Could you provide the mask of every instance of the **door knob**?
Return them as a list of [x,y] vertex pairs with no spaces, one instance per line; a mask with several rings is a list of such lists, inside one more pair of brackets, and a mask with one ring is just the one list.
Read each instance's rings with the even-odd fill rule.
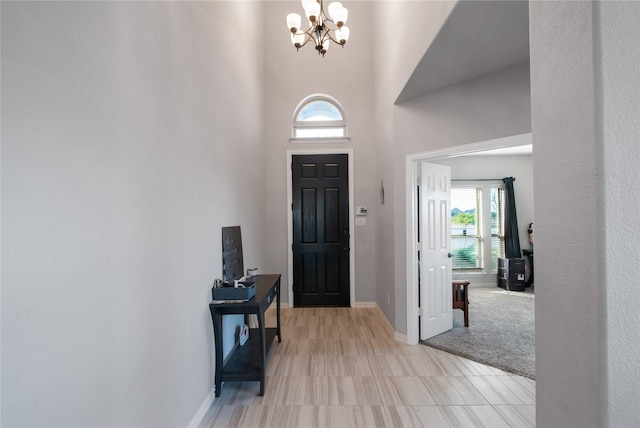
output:
[[447,256],[448,258],[452,258],[453,257],[452,253],[448,253]]

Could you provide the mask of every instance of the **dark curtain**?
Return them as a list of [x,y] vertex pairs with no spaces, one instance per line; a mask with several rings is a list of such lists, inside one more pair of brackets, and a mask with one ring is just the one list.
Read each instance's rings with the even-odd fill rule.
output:
[[502,180],[505,184],[505,197],[506,201],[505,208],[505,258],[521,258],[521,250],[519,238],[514,190],[513,183],[516,179],[512,177],[507,177]]

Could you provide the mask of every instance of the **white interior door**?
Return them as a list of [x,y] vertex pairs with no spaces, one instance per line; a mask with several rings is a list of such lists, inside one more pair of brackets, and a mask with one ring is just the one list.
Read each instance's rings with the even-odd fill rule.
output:
[[421,249],[420,260],[420,340],[424,340],[452,329],[452,272],[450,218],[450,196],[451,178],[450,167],[422,162],[421,171],[420,210]]

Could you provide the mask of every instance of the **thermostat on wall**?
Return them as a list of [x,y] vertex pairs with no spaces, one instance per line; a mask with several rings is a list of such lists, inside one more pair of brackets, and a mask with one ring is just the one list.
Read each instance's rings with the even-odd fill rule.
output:
[[356,207],[356,215],[359,216],[366,216],[367,214],[367,207],[365,206],[360,206]]

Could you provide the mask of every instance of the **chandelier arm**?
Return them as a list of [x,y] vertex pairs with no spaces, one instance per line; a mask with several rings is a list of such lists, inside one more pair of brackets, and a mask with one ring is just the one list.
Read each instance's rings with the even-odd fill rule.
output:
[[331,32],[327,31],[326,31],[323,37],[323,41],[327,39],[327,38],[329,39],[336,44],[341,46],[343,45],[332,36]]
[[304,42],[301,44],[299,44],[301,45],[295,48],[298,49],[299,49],[305,46],[312,38],[308,36],[308,34],[307,33],[307,37],[306,37]]
[[305,36],[304,42],[302,43],[298,46],[293,45],[298,50],[303,47],[312,40],[315,42],[314,32],[315,26],[310,26],[307,30],[302,32]]
[[[323,24],[327,27],[327,30],[335,31],[339,29],[339,28],[335,23],[334,21],[325,16],[323,20]],[[325,24],[327,23],[327,22],[333,24],[329,26]]]

